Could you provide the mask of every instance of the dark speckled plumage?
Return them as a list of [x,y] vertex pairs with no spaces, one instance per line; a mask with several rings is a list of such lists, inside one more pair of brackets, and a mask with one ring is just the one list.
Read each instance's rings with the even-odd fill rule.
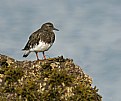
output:
[[[35,46],[39,45],[39,43],[40,41],[45,43],[46,44],[53,44],[55,40],[55,35],[53,31],[53,30],[57,30],[58,32],[58,29],[54,28],[53,24],[49,22],[44,24],[43,23],[42,27],[30,35],[29,39],[23,50],[28,51],[28,52],[23,55],[23,57],[27,57],[31,51],[30,52],[31,49],[37,47]],[[43,51],[39,50],[40,51],[36,50],[34,52],[38,53],[36,52],[43,52],[44,53],[44,51],[46,51],[49,49],[49,48],[45,50]],[[35,55],[39,56],[37,54]],[[44,56],[44,54],[42,55]],[[38,60],[38,57],[37,58]]]

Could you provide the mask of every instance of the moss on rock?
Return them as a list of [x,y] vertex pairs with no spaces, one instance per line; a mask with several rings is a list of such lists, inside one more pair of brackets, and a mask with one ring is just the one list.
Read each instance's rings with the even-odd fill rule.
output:
[[72,59],[64,59],[63,56],[55,58],[50,58],[46,60],[32,61],[17,61],[11,58],[4,55],[0,55],[0,99],[14,101],[102,101],[101,99],[102,97],[98,94],[98,90],[96,87],[92,87],[92,79],[89,75],[85,74],[79,66],[75,65]]

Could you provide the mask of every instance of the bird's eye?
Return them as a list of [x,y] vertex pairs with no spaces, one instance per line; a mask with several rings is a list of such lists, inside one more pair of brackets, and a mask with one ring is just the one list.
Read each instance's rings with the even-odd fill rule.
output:
[[52,27],[52,25],[49,25],[49,27]]
[[48,25],[46,26],[51,27],[53,26],[48,24]]

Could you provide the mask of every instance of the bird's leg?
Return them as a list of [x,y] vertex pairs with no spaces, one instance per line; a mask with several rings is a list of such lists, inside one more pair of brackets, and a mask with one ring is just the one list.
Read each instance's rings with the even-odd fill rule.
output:
[[39,60],[38,53],[39,52],[35,52],[36,54],[37,60]]
[[44,59],[46,59],[46,57],[44,53],[44,51],[42,52],[43,54]]

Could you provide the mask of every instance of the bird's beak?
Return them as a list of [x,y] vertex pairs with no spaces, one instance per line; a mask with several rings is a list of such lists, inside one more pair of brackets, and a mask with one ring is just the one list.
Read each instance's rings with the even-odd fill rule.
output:
[[54,28],[52,29],[58,31],[60,31],[58,29]]

